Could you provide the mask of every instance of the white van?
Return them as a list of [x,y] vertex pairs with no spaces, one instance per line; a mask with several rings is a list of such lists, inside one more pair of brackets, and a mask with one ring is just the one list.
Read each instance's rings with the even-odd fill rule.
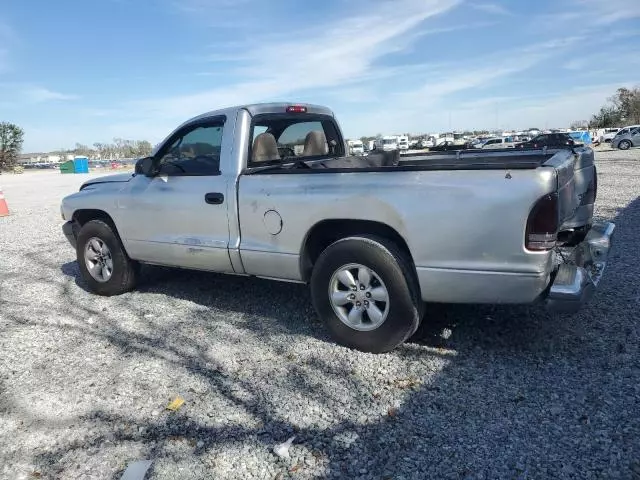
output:
[[349,140],[349,148],[350,152],[348,152],[352,155],[363,155],[364,153],[364,146],[361,140]]
[[500,148],[514,148],[515,141],[513,137],[508,136],[506,137],[496,137],[487,139],[476,147],[475,148],[489,149]]
[[409,140],[408,136],[404,135],[399,135],[398,137],[397,135],[397,140],[398,148],[401,150],[408,150],[409,148]]
[[603,143],[609,143],[616,135],[620,128],[605,128],[598,131],[598,137],[600,142]]
[[398,149],[398,138],[395,136],[385,136],[376,140],[376,148],[385,151],[392,151]]

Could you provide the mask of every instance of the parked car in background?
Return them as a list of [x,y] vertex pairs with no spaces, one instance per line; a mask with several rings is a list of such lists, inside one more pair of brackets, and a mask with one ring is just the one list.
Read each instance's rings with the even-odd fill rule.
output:
[[599,139],[601,143],[608,143],[612,141],[612,140],[620,129],[621,128],[605,128],[600,131]]
[[376,140],[375,148],[379,150],[386,151],[398,150],[398,138],[395,136],[385,136]]
[[429,148],[429,151],[447,151],[466,150],[474,148],[470,142],[466,142],[462,143],[449,140],[446,140],[440,143],[435,146]]
[[426,148],[430,148],[435,146],[436,142],[435,143],[435,138],[431,136],[430,138],[424,139],[420,142],[420,147],[424,149]]
[[[345,155],[346,144],[332,111],[322,106],[274,103],[241,106],[205,113],[178,126],[148,157],[138,160],[134,172],[89,179],[74,193],[62,199],[63,232],[75,250],[80,271],[89,291],[110,297],[134,289],[141,263],[178,267],[310,284],[312,304],[336,340],[345,346],[371,352],[387,352],[415,334],[425,312],[425,302],[511,304],[544,301],[553,311],[576,312],[594,292],[605,270],[614,224],[593,222],[596,182],[593,150],[584,146],[575,150],[424,153],[400,156],[398,152],[374,152],[367,157]],[[249,286],[238,290],[238,305],[242,306],[242,296],[251,294]],[[204,287],[215,295],[214,281]],[[303,137],[303,150],[294,149]]]
[[401,150],[408,150],[409,148],[409,137],[405,135],[398,135],[397,138],[398,148]]
[[[626,133],[621,135],[616,135],[611,142],[611,147],[623,150],[627,150],[632,147],[639,146],[640,144],[640,127],[637,127],[630,130]],[[622,130],[627,130],[626,128]]]
[[536,136],[529,141],[515,144],[515,148],[524,149],[538,149],[546,147],[549,148],[560,148],[573,147],[578,145],[567,133],[550,133],[548,134],[541,134]]
[[474,144],[474,148],[488,149],[497,148],[513,148],[515,144],[513,137],[493,137],[495,138],[490,138],[480,143]]
[[348,142],[350,153],[350,154],[355,155],[360,155],[364,154],[364,146],[362,141],[358,140],[349,140]]

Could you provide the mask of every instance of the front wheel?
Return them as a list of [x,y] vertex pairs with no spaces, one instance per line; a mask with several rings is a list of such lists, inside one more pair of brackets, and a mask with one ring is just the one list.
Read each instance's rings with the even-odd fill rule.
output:
[[622,140],[624,141],[620,141],[618,145],[618,148],[622,150],[627,150],[632,146],[631,142],[627,140]]
[[118,295],[131,290],[135,287],[139,268],[138,264],[129,258],[124,249],[120,240],[111,225],[101,220],[92,220],[83,225],[78,234],[76,251],[78,264],[83,277],[91,291],[99,295],[108,296]]
[[390,351],[402,343],[416,331],[421,317],[421,303],[416,279],[406,255],[392,242],[385,239],[371,236],[357,236],[339,240],[325,249],[315,264],[311,280],[311,293],[314,306],[319,316],[325,323],[336,341],[345,346],[367,352],[380,353]]

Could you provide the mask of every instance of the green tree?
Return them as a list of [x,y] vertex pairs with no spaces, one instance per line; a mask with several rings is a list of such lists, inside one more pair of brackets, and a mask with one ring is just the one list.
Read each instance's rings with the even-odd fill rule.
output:
[[617,90],[615,95],[609,99],[614,106],[620,113],[621,119],[624,123],[631,124],[640,124],[640,87],[629,89],[622,87]]
[[92,152],[90,148],[86,145],[78,143],[76,143],[73,152],[75,155],[88,157],[90,156]]
[[597,113],[592,116],[589,126],[593,128],[598,128],[617,127],[632,124],[640,124],[640,87],[628,88],[622,87],[617,89],[616,93],[608,99],[609,103],[601,108]]
[[16,165],[20,153],[22,149],[24,132],[19,126],[8,122],[0,122],[0,170],[11,168]]
[[570,129],[573,130],[580,130],[587,129],[589,124],[590,123],[586,120],[575,120],[577,121],[573,121],[570,125]]
[[150,155],[152,151],[153,148],[150,142],[146,140],[142,140],[137,142],[137,156],[140,157],[145,157]]
[[612,105],[608,105],[601,107],[599,112],[593,115],[588,125],[592,128],[606,128],[619,126],[623,122],[621,113],[619,109]]

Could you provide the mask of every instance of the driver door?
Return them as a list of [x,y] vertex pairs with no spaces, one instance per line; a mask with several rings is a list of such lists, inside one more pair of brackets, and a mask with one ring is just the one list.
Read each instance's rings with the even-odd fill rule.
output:
[[122,226],[123,239],[132,258],[150,263],[223,272],[233,272],[228,252],[229,236],[227,212],[227,180],[220,170],[220,153],[223,147],[224,120],[210,120],[193,123],[176,132],[158,152],[154,159],[154,176],[138,175],[127,184],[128,189],[119,200],[120,221]]

